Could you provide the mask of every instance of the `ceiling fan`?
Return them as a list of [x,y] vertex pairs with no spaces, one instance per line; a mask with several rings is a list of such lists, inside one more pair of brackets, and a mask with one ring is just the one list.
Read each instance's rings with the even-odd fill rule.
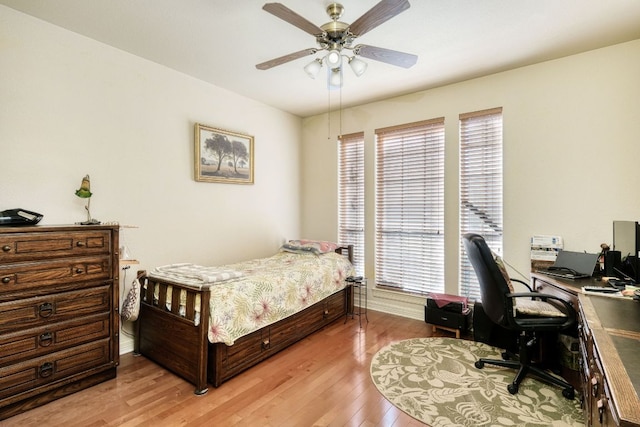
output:
[[[318,47],[306,49],[276,58],[256,65],[258,70],[266,70],[306,56],[312,55],[320,51],[328,51],[325,57],[316,59],[305,67],[305,71],[314,79],[324,60],[330,72],[329,80],[331,80],[331,70],[341,72],[342,57],[347,58],[354,72],[359,76],[366,70],[366,63],[356,58],[358,56],[406,68],[413,66],[417,61],[416,55],[379,47],[362,44],[353,45],[355,39],[361,36],[407,9],[411,6],[408,0],[382,0],[350,25],[339,20],[345,8],[339,3],[330,3],[326,10],[332,21],[320,26],[314,24],[292,10],[280,3],[268,3],[263,6],[264,10],[314,36]],[[346,49],[354,54],[350,57],[343,54]]]

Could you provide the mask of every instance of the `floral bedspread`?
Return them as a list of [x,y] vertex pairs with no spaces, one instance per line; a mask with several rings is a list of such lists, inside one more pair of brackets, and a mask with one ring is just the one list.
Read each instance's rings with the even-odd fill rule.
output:
[[345,278],[355,273],[351,264],[346,257],[333,252],[320,255],[309,253],[301,254],[282,251],[270,257],[221,266],[221,269],[243,272],[242,277],[215,283],[209,286],[211,294],[210,309],[211,316],[208,331],[208,338],[211,343],[220,342],[231,345],[239,338],[302,310],[345,287]]
[[211,287],[210,311],[211,315],[208,333],[209,342],[223,342],[230,345],[238,338],[291,315],[308,307],[345,287],[345,277],[354,274],[353,267],[345,257],[336,253],[329,253],[321,255],[280,252],[273,256],[224,266],[229,269],[244,272],[244,277],[216,285]]

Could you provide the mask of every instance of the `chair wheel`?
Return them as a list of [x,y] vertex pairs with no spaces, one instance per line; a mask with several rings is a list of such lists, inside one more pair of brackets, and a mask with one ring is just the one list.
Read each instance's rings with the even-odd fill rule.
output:
[[562,394],[564,397],[570,400],[573,400],[575,397],[575,392],[573,387],[568,387],[564,389],[563,388]]
[[519,388],[518,385],[512,383],[507,386],[507,390],[508,390],[510,394],[514,395],[517,394]]
[[475,362],[475,367],[479,369],[482,369],[484,366],[484,362],[479,360]]

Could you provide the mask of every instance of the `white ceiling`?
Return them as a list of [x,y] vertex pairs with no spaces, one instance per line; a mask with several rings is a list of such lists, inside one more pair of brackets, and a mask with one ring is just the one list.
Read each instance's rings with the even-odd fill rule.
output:
[[[355,42],[417,54],[420,58],[414,67],[406,69],[370,60],[366,73],[357,79],[350,69],[345,69],[345,83],[342,91],[328,92],[324,78],[309,79],[302,69],[314,57],[305,57],[265,71],[256,70],[255,64],[315,46],[314,37],[261,9],[266,0],[0,0],[1,4],[216,85],[303,117],[325,112],[341,103],[344,107],[417,91],[640,38],[640,0],[411,0],[411,8],[360,37]],[[280,0],[284,5],[319,26],[330,20],[325,11],[328,0]],[[380,0],[342,0],[345,10],[341,20],[350,24]]]

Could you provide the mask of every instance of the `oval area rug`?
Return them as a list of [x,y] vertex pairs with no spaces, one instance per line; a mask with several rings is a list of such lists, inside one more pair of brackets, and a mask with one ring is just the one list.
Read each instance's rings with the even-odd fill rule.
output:
[[390,344],[377,352],[372,359],[370,372],[373,382],[384,397],[397,407],[416,419],[433,427],[470,426],[584,426],[585,417],[578,398],[570,400],[563,397],[561,388],[543,383],[530,375],[521,383],[518,394],[512,396],[506,389],[515,376],[515,370],[487,365],[482,369],[475,368],[474,363],[480,357],[501,358],[502,350],[479,342],[450,338],[433,337],[405,340]]

